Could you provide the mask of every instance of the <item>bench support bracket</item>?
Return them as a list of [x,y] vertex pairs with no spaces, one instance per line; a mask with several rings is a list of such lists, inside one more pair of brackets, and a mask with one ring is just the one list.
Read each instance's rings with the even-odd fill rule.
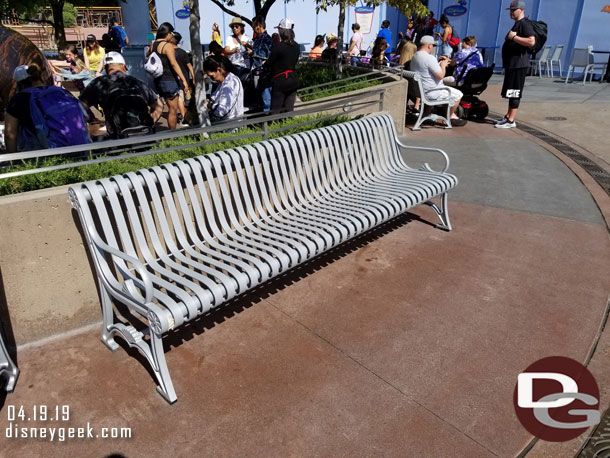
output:
[[448,213],[448,197],[447,193],[443,193],[440,198],[441,202],[441,206],[440,207],[435,203],[431,201],[426,201],[425,204],[433,208],[441,220],[442,224],[437,224],[436,227],[443,230],[447,231],[451,231],[452,229]]
[[[158,383],[157,390],[165,400],[171,404],[176,402],[177,398],[169,372],[165,357],[162,340],[162,334],[158,334],[148,328],[142,332],[137,330],[132,326],[128,326],[114,321],[114,313],[111,299],[108,293],[104,287],[100,285],[103,319],[104,324],[101,341],[113,352],[118,350],[119,346],[114,339],[115,335],[122,337],[130,347],[134,347],[138,349],[148,361]],[[150,324],[154,328],[157,323],[154,320],[154,316],[149,316],[149,321],[153,320]],[[149,340],[145,339],[145,334],[149,335]]]

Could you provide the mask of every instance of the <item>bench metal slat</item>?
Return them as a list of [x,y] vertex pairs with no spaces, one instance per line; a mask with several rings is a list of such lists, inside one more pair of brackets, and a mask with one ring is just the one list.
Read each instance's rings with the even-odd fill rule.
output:
[[[104,182],[110,183],[109,178],[95,182],[84,183],[83,185],[88,187],[89,196],[94,204],[103,230],[103,234],[107,244],[137,259],[137,257],[131,241],[121,248],[118,244],[113,231],[108,213],[99,188],[104,189]],[[158,294],[154,290],[155,298],[161,301],[163,305],[169,309],[176,326],[180,326],[184,321],[186,310],[184,302],[192,300],[188,294],[174,285],[153,275],[151,279],[153,283],[173,294],[183,302],[177,302],[166,293]],[[97,265],[102,270],[105,281],[114,281],[114,275],[110,270],[104,260],[100,260]],[[120,300],[129,300],[121,291],[122,285],[117,282],[113,286],[112,295]],[[123,260],[112,256],[116,267],[127,272],[128,268]],[[106,191],[105,196],[110,202],[111,196],[115,194],[115,188],[109,185],[110,191]],[[138,310],[142,316],[146,316],[146,310],[141,307]],[[93,256],[99,256],[96,252]],[[118,220],[115,218],[115,225]],[[116,190],[119,189],[117,184]]]
[[[214,218],[209,218],[205,220],[202,214],[196,212],[198,225],[206,226],[206,220],[210,225],[210,237],[216,238],[218,242],[234,249],[238,251],[243,250],[268,264],[274,273],[281,271],[282,261],[287,262],[287,256],[281,252],[275,253],[270,253],[269,247],[264,246],[256,242],[245,239],[236,239],[230,234],[225,234],[218,226]],[[204,213],[210,215],[214,215],[213,202],[208,195],[205,184],[211,173],[208,166],[208,172],[205,171],[200,157],[187,159],[186,162],[198,168],[201,172],[195,174],[196,184],[199,190],[198,196],[200,197],[204,208]]]
[[[157,186],[153,177],[155,171],[160,172],[160,168],[154,168],[139,171],[148,185],[149,192],[154,203],[155,213],[163,234],[163,238],[169,251],[173,256],[171,267],[179,272],[184,276],[190,277],[203,285],[215,296],[214,300],[215,304],[233,295],[238,291],[242,274],[232,267],[209,256],[195,254],[204,261],[204,265],[188,258],[184,253],[194,253],[190,246],[184,239],[182,230],[178,223],[179,219],[173,203],[173,197],[164,174],[156,180]],[[176,245],[171,233],[165,213],[166,208],[170,213],[175,235],[178,239],[183,241],[181,249]],[[201,304],[200,308],[188,310],[191,318],[209,309],[212,301]],[[147,215],[147,224],[149,228],[154,227],[154,221],[151,215]],[[163,191],[164,203],[162,202],[158,190],[159,185]],[[218,269],[228,270],[231,276],[222,273]],[[147,196],[141,195],[140,201],[145,200]],[[204,272],[209,276],[202,275],[198,271]],[[216,281],[208,276],[217,277]],[[146,214],[151,210],[147,207]],[[191,270],[188,266],[192,267],[196,270]],[[135,187],[139,193],[139,187]],[[155,233],[153,237],[157,237]]]
[[[213,258],[222,261],[221,267],[227,264],[233,264],[240,269],[239,275],[247,275],[248,281],[244,284],[240,283],[240,290],[244,290],[261,281],[263,273],[259,268],[251,266],[250,262],[259,264],[260,267],[266,266],[266,275],[270,273],[270,268],[264,263],[260,264],[259,259],[246,253],[216,244],[210,236],[206,243],[214,243],[216,250],[209,247],[203,243],[193,224],[186,199],[186,193],[178,188],[182,185],[179,174],[179,164],[168,164],[161,167],[166,169],[170,177],[182,216],[183,227],[178,223],[179,219],[177,215],[178,211],[173,200],[166,197],[170,211],[177,214],[170,219],[181,239],[181,243],[192,257],[199,259]],[[189,177],[185,181],[185,186],[189,192],[192,185]],[[197,202],[191,201],[191,205],[196,206]],[[186,228],[186,234],[182,230]]]
[[[291,152],[286,161],[279,161],[280,169],[285,181],[288,185],[285,193],[281,195],[282,201],[284,205],[286,217],[295,224],[301,223],[309,229],[321,234],[321,241],[325,241],[327,245],[332,240],[341,240],[341,232],[346,233],[340,219],[327,210],[310,211],[304,208],[305,199],[300,195],[295,196],[295,193],[299,194],[303,188],[304,181],[297,180],[293,172],[294,166],[292,159],[295,151],[287,150]],[[259,147],[264,148],[272,154],[281,155],[285,148],[275,140],[263,145],[256,145]],[[308,161],[302,161],[299,165],[306,167]],[[286,169],[286,164],[288,164],[289,169]],[[290,181],[294,178],[294,182]]]
[[[265,220],[258,217],[258,215],[254,215],[251,221],[247,219],[245,219],[248,229],[264,232],[273,228],[274,231],[279,231],[288,235],[295,233],[300,234],[306,237],[310,237],[310,233],[303,229],[294,225],[290,225],[283,222],[276,221],[270,222],[269,219]],[[243,170],[236,170],[235,173],[238,177],[238,181],[236,181],[232,173],[228,177],[230,184],[230,186],[234,193],[238,193],[238,189],[247,189],[247,186],[243,185],[244,181]],[[244,199],[246,207],[250,210],[252,208],[247,203],[248,199]],[[228,154],[238,154],[234,151],[229,151]],[[239,209],[243,211],[245,209],[240,206]],[[242,218],[246,218],[248,217],[244,214]],[[313,241],[313,237],[309,239]],[[316,252],[315,248],[312,252]],[[315,232],[319,234],[320,236],[320,232]]]
[[[187,201],[180,201],[188,226],[190,238],[201,251],[207,252],[206,242],[209,246],[209,250],[225,253],[227,256],[234,257],[254,266],[262,276],[259,281],[269,278],[279,267],[278,261],[259,250],[227,240],[218,239],[208,232],[204,218],[204,211],[208,215],[209,200],[202,196],[203,191],[201,187],[202,178],[200,165],[188,160],[176,162],[181,177],[185,182],[189,200],[195,221],[190,221]],[[189,171],[194,169],[190,165],[195,165],[197,171],[193,173],[197,182],[193,183],[191,175]],[[201,198],[205,211],[200,205],[199,197]],[[195,184],[200,188],[199,194],[195,189]]]
[[[235,232],[235,229],[230,227],[225,218],[221,209],[222,201],[217,191],[215,186],[211,186],[209,189],[217,216],[221,225],[223,234],[237,244],[246,244],[256,248],[263,252],[266,252],[268,257],[274,257],[280,260],[280,265],[287,266],[292,265],[292,259],[297,256],[292,247],[272,240],[267,240],[259,238],[255,237],[246,237]],[[205,177],[208,181],[213,179],[213,175],[210,162],[206,156],[194,158],[202,164]],[[280,271],[286,268],[284,266]]]
[[[158,279],[160,277],[169,279],[171,284],[182,285],[182,290],[187,288],[195,293],[195,296],[187,293],[185,298],[181,293],[182,302],[187,311],[189,317],[194,316],[197,310],[203,307],[206,299],[213,302],[222,301],[226,290],[218,286],[206,289],[185,277],[177,274],[174,270],[186,275],[190,274],[188,270],[169,257],[163,248],[156,234],[156,226],[152,219],[146,198],[143,194],[142,184],[139,179],[132,181],[132,188],[138,197],[145,200],[141,201],[144,219],[148,224],[148,230],[155,253],[151,252],[142,225],[128,182],[129,173],[125,176],[115,176],[114,179],[122,193],[122,199],[125,204],[131,222],[131,226],[139,249],[148,266]],[[110,198],[119,204],[116,195],[111,193]],[[125,238],[129,238],[129,232],[124,226]],[[157,256],[165,265],[159,264]],[[171,292],[175,294],[176,289],[172,288]]]
[[[316,203],[324,200],[324,189],[327,185],[326,176],[329,172],[324,158],[320,153],[320,148],[316,148],[310,143],[311,139],[298,134],[289,140],[296,142],[296,150],[301,152],[302,156],[310,163],[315,165],[315,167],[307,167],[305,171],[305,176],[306,180],[303,180],[304,185],[302,189],[305,197],[301,199],[297,208],[299,212],[313,212],[324,216],[324,220],[326,220],[341,231],[341,241],[346,240],[353,233],[357,233],[362,226],[362,218],[344,213],[342,209],[330,206],[321,211],[316,208]],[[295,168],[291,161],[291,173],[295,173]],[[296,172],[302,175],[302,171],[296,166]],[[307,149],[308,144],[313,146]],[[342,219],[347,221],[342,223]],[[346,227],[347,222],[350,226]]]
[[[326,160],[329,165],[329,173],[328,188],[323,199],[330,205],[338,206],[348,211],[358,209],[358,212],[352,214],[358,215],[364,229],[369,228],[383,217],[385,209],[374,202],[364,202],[357,197],[350,198],[348,194],[352,186],[350,185],[355,178],[345,169],[352,164],[350,157],[340,151],[340,146],[330,138],[329,133],[322,128],[319,132],[310,132],[315,136],[324,140],[320,142],[323,146],[323,149],[331,160]],[[329,145],[325,149],[324,145]],[[362,233],[361,228],[358,233]],[[345,202],[342,206],[341,201]]]
[[[318,215],[311,215],[303,214],[295,215],[291,205],[285,207],[279,204],[273,205],[271,203],[273,197],[270,198],[266,192],[261,192],[262,199],[258,201],[261,206],[261,213],[266,214],[273,222],[278,221],[296,227],[310,227],[313,221],[319,222],[323,224],[322,229],[328,231],[325,227],[324,221],[320,219]],[[254,167],[254,174],[250,168],[246,168],[246,173],[250,180],[255,183],[255,187],[259,189],[263,189],[268,192],[268,190],[264,189],[266,182],[264,177],[269,174],[268,167],[268,162],[263,160],[262,163],[263,172],[258,167]],[[270,142],[263,145],[259,144],[252,145],[248,145],[248,148],[244,148],[248,154],[250,161],[254,162],[257,157],[269,158],[270,153]],[[267,169],[265,172],[265,164],[267,164]],[[277,202],[277,196],[274,201]],[[274,193],[272,189],[270,193]]]
[[[267,242],[273,240],[283,244],[286,244],[294,248],[299,252],[301,257],[307,257],[309,251],[316,251],[312,241],[301,234],[276,227],[268,227],[264,229],[246,223],[247,218],[243,218],[241,223],[233,210],[234,206],[243,212],[243,208],[236,187],[227,186],[223,179],[220,185],[222,193],[225,197],[225,201],[233,202],[234,205],[227,206],[227,212],[237,232],[247,236],[255,237],[260,240]],[[220,158],[212,157],[211,159],[217,169],[220,165]],[[232,177],[232,172],[226,178]],[[232,192],[228,192],[230,188]]]

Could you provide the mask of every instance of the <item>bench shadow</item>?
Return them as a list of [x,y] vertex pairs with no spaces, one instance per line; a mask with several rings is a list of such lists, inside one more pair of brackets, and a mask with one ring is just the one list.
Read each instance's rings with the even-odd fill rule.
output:
[[[10,357],[15,364],[19,367],[17,358],[16,343],[10,318],[1,267],[0,268],[0,338],[4,338],[5,344]],[[0,378],[0,412],[3,408],[8,394],[4,388],[6,381],[4,378]]]

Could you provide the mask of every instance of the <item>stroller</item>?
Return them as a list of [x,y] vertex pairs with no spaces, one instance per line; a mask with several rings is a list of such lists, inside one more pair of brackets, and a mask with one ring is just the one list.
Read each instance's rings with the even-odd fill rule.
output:
[[492,76],[495,64],[490,67],[480,68],[473,68],[467,73],[463,84],[457,88],[464,94],[456,113],[458,117],[463,119],[474,118],[481,120],[485,119],[489,113],[489,109],[488,105],[477,97],[487,88],[488,82]]

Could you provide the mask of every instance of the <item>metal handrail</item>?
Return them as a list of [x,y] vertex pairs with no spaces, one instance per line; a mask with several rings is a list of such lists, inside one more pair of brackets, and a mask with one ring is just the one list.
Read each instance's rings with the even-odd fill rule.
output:
[[[43,172],[47,172],[155,154],[166,152],[200,147],[209,144],[221,143],[253,137],[261,137],[265,140],[272,134],[300,127],[336,117],[342,113],[333,114],[289,126],[281,126],[268,130],[269,123],[276,121],[339,108],[345,113],[366,107],[376,105],[382,108],[385,89],[375,89],[362,94],[351,95],[315,106],[310,106],[290,112],[248,119],[233,120],[219,123],[208,127],[195,128],[149,135],[150,136],[107,141],[96,144],[81,145],[59,148],[7,154],[0,156],[0,164],[12,161],[34,159],[69,154],[82,153],[90,157],[94,156],[93,151],[99,151],[104,154],[121,153],[131,149],[140,150],[144,148],[150,148],[164,140],[200,135],[208,138],[204,141],[158,149],[148,149],[141,151],[55,165],[5,173],[0,174],[0,179],[10,178]],[[209,134],[225,131],[230,131],[261,124],[263,131],[214,139],[209,139]],[[377,96],[374,100],[368,100],[373,94]]]

